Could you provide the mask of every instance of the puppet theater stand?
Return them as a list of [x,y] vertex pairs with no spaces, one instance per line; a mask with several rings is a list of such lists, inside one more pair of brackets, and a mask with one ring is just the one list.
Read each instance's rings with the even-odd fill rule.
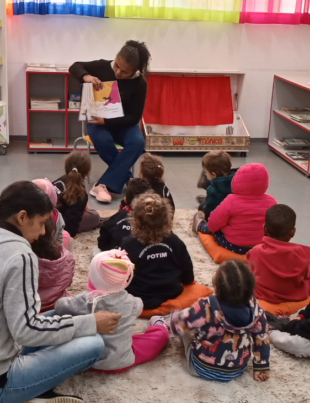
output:
[[142,120],[142,127],[146,140],[146,151],[183,151],[190,152],[201,151],[222,150],[230,152],[241,152],[244,157],[249,150],[250,136],[240,114],[238,112],[238,105],[244,77],[243,73],[235,71],[220,72],[212,71],[157,71],[153,70],[148,80],[148,91],[145,109]]

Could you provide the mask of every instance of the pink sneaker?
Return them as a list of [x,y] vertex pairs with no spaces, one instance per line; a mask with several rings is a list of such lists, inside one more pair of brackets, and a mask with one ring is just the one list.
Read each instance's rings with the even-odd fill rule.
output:
[[94,185],[90,191],[90,195],[94,196],[100,202],[106,203],[110,203],[112,200],[112,199],[111,195],[107,189],[106,185],[100,184],[98,186]]

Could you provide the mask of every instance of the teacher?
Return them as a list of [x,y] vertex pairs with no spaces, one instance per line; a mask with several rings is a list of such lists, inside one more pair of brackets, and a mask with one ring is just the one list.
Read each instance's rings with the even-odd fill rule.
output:
[[[96,117],[88,124],[88,133],[101,159],[107,164],[108,168],[93,187],[89,193],[101,202],[110,203],[112,199],[110,192],[120,194],[125,184],[132,176],[130,170],[144,150],[145,144],[144,136],[138,126],[143,113],[147,90],[147,84],[144,76],[148,71],[150,54],[145,44],[137,41],[129,40],[120,50],[114,61],[106,60],[100,60],[88,62],[77,62],[72,65],[69,70],[72,75],[82,83],[92,83],[97,90],[103,88],[103,81],[117,81],[123,108],[124,116],[119,118],[107,119]],[[119,152],[115,146],[115,142],[123,147],[123,151]]]
[[74,317],[70,315],[57,316],[53,310],[40,315],[41,302],[38,292],[38,259],[31,249],[31,244],[45,233],[45,223],[49,218],[54,207],[46,194],[32,182],[20,181],[9,186],[0,194],[0,366],[0,403],[21,403],[36,398],[35,402],[55,402],[82,403],[82,399],[75,396],[67,396],[56,394],[53,389],[76,372],[86,370],[99,360],[104,344],[102,337],[98,334],[113,334],[121,314],[102,311],[93,314]]

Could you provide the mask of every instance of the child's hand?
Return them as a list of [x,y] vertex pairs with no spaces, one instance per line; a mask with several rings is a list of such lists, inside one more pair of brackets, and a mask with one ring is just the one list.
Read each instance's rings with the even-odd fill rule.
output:
[[118,322],[122,315],[119,312],[118,314],[109,312],[107,311],[99,311],[94,314],[96,321],[97,328],[97,332],[100,334],[113,334],[118,324]]
[[262,372],[260,372],[254,371],[253,376],[254,380],[259,382],[263,382],[268,380],[270,376],[270,371]]
[[290,318],[290,321],[296,320],[300,320],[302,319],[298,316],[296,317]]

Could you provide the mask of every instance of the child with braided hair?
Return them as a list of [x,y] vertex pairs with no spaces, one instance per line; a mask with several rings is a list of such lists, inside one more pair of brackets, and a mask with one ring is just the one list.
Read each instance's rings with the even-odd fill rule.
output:
[[130,259],[135,265],[134,277],[131,283],[126,290],[131,294],[142,299],[145,309],[156,309],[164,302],[168,300],[177,298],[183,291],[183,285],[188,285],[194,282],[193,266],[191,258],[183,241],[176,235],[172,231],[173,215],[171,205],[167,198],[162,198],[156,194],[147,192],[134,199],[131,212],[133,229],[131,236],[124,238],[121,244],[121,248],[126,250]]
[[215,293],[207,298],[201,298],[190,307],[165,317],[153,316],[150,321],[151,325],[170,324],[171,333],[181,336],[184,344],[188,371],[191,375],[211,381],[220,382],[228,382],[242,375],[246,371],[253,349],[253,377],[256,382],[266,382],[270,376],[269,360],[270,350],[268,331],[268,326],[264,311],[253,295],[255,284],[254,277],[244,262],[237,260],[227,260],[220,265],[213,278],[213,284]]

